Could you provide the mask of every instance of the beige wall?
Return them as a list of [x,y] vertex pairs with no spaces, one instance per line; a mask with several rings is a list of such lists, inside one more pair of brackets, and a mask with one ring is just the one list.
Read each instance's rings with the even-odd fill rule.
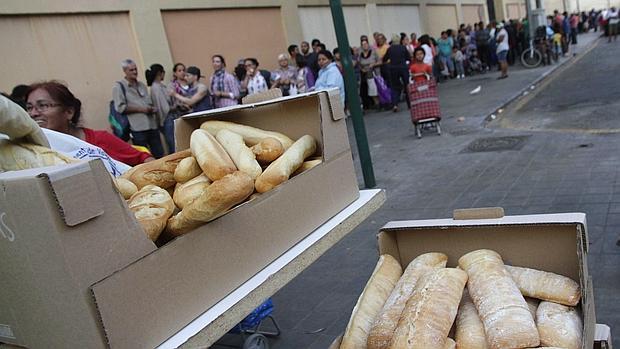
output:
[[486,22],[485,9],[483,5],[463,5],[462,7],[463,23],[468,25],[472,25],[481,21]]
[[406,32],[407,34],[416,33],[419,37],[423,31],[420,20],[419,6],[415,5],[378,5],[377,10],[379,22],[379,27],[381,32],[385,33],[389,40],[391,34],[395,33]]
[[429,18],[442,18],[444,21],[429,21],[428,30],[429,34],[439,38],[441,32],[447,29],[458,29],[458,22],[457,17],[456,6],[452,5],[426,5],[427,9]]
[[[337,42],[330,8],[327,6],[307,6],[305,7],[299,7],[299,16],[304,40],[309,42],[316,37],[323,42],[329,50],[337,46]],[[343,6],[343,12],[347,28],[348,39],[350,46],[359,46],[359,40],[362,34],[369,35],[368,23],[364,6]]]
[[518,3],[507,3],[506,6],[506,18],[504,19],[521,19],[526,17],[527,15],[525,4],[522,2]]

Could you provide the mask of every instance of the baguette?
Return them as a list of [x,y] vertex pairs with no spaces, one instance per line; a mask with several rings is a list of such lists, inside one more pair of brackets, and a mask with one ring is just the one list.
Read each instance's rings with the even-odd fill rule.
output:
[[295,176],[313,168],[317,166],[322,163],[322,159],[317,159],[319,160],[314,160],[304,161],[300,167],[291,175]]
[[122,197],[126,200],[128,200],[134,194],[138,191],[136,185],[132,182],[124,178],[113,178],[113,181],[115,185]]
[[526,302],[528,306],[528,308],[534,319],[536,319],[536,312],[540,301],[534,298],[529,297],[525,297]]
[[506,266],[516,284],[523,295],[526,296],[571,306],[575,306],[579,303],[581,295],[579,284],[568,277],[548,272],[527,268],[510,266]]
[[49,166],[73,163],[78,161],[46,147],[28,143],[16,143],[8,140],[0,139],[0,172],[7,171],[14,171]]
[[462,349],[488,349],[483,324],[479,317],[475,306],[470,297],[467,289],[465,289],[458,312],[456,320],[456,332],[455,337],[457,348]]
[[165,156],[159,159],[138,165],[125,172],[121,177],[129,180],[135,184],[139,190],[147,185],[154,185],[163,189],[167,189],[175,185],[174,173],[179,162],[192,154],[188,149]]
[[505,267],[501,256],[494,251],[482,249],[470,252],[459,259],[458,263],[461,268],[466,271],[469,277],[468,286],[469,293],[476,307],[479,316],[484,326],[488,346],[492,349],[535,347],[539,345],[539,338],[535,323],[525,300]]
[[544,301],[539,304],[536,314],[536,322],[540,338],[541,345],[559,347],[569,349],[580,349],[582,344],[582,322],[580,316],[575,308],[551,302]]
[[175,207],[172,199],[167,191],[154,185],[146,185],[129,198],[128,206],[135,216],[149,238],[153,241],[157,239],[165,227],[168,219],[172,214]]
[[249,175],[254,180],[262,173],[262,169],[251,149],[246,146],[241,136],[233,132],[226,129],[221,129],[216,135],[216,139],[223,147],[239,170]]
[[215,181],[205,189],[203,193],[185,207],[177,214],[168,220],[167,229],[173,236],[178,236],[184,234],[197,227],[218,217],[237,204],[243,201],[252,194],[254,187],[254,182],[248,175],[240,171],[236,171],[231,174],[225,176],[219,180]]
[[249,146],[253,146],[257,144],[262,140],[269,137],[277,139],[286,150],[293,144],[293,141],[287,136],[281,133],[272,131],[268,131],[253,127],[226,121],[209,120],[211,121],[206,121],[201,124],[200,128],[207,131],[214,136],[222,129],[227,129],[242,136],[245,142]]
[[182,210],[186,206],[200,196],[204,191],[211,183],[210,179],[204,174],[202,174],[184,183],[178,183],[174,191],[173,195],[173,199],[177,207]]
[[189,157],[182,159],[178,164],[174,172],[173,178],[179,183],[183,183],[188,181],[198,176],[203,173],[195,157],[190,155]]
[[252,152],[256,155],[256,159],[259,163],[264,164],[268,164],[274,161],[283,154],[285,150],[282,144],[278,139],[272,137],[268,137],[263,139],[258,143],[251,147]]
[[190,145],[191,151],[204,173],[213,181],[219,180],[225,176],[236,171],[237,169],[234,163],[226,151],[216,139],[209,132],[199,129],[192,131],[190,139]]
[[267,168],[256,180],[256,191],[263,193],[268,191],[286,181],[295,170],[301,166],[305,158],[313,154],[316,150],[316,142],[312,136],[304,135],[299,139],[281,156],[275,161],[270,164]]
[[422,275],[436,268],[445,268],[448,257],[442,253],[427,253],[419,256],[409,263],[409,264],[388,298],[379,314],[375,319],[372,327],[369,333],[367,344],[369,349],[388,348],[389,344],[403,312],[407,301],[409,299],[418,280]]
[[402,273],[402,268],[397,260],[390,255],[381,255],[373,272],[358,300],[353,310],[344,334],[340,349],[362,349],[367,347],[368,334],[377,315],[396,284]]
[[445,341],[444,349],[455,349],[456,347],[456,343],[453,339],[448,337],[447,339],[446,337],[446,343]]

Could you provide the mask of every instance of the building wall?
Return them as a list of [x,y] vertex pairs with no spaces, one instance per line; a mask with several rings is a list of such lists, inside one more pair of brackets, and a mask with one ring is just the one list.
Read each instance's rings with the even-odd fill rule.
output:
[[430,21],[428,27],[428,33],[435,37],[439,37],[441,32],[448,28],[458,28],[458,21],[456,9],[456,5],[428,5],[426,6],[429,19],[430,18],[442,18],[444,21]]
[[486,22],[485,10],[484,6],[480,5],[462,5],[462,10],[463,18],[462,23],[472,25],[481,21]]

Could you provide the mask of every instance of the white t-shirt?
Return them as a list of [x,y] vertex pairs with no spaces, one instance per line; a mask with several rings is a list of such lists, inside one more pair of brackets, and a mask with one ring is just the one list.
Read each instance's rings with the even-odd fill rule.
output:
[[507,31],[503,28],[501,29],[500,29],[498,34],[497,37],[498,38],[503,35],[503,37],[502,41],[497,44],[497,48],[496,52],[498,53],[500,52],[509,50],[509,44],[508,35]]
[[432,66],[433,62],[433,57],[432,50],[430,46],[426,44],[424,44],[420,47],[424,48],[425,54],[423,61],[425,64],[430,65]]

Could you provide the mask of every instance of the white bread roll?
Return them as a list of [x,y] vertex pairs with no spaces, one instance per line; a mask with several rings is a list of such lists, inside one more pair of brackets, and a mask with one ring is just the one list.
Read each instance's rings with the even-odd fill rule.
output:
[[262,173],[262,169],[251,149],[246,146],[241,136],[233,132],[226,129],[221,129],[216,135],[216,139],[223,147],[233,161],[238,170],[247,174],[254,180]]
[[202,194],[207,187],[211,184],[211,181],[204,173],[184,183],[178,183],[174,191],[173,195],[173,199],[177,207],[182,210],[186,206],[193,201]]
[[115,185],[122,197],[126,200],[128,200],[134,194],[138,191],[137,186],[132,182],[124,178],[113,178],[113,181]]
[[380,311],[391,292],[396,284],[402,273],[402,268],[399,262],[390,255],[385,254],[380,256],[379,260],[373,272],[355,306],[344,334],[340,349],[363,349],[367,347],[367,341],[368,335],[375,318]]
[[192,155],[195,157],[199,165],[205,174],[213,181],[219,180],[225,176],[236,171],[237,169],[234,163],[226,151],[216,139],[214,136],[203,130],[198,129],[193,131],[190,137],[190,147]]
[[173,213],[175,206],[172,199],[167,191],[154,185],[146,185],[132,196],[127,203],[130,210],[131,210],[149,238],[153,241],[157,239],[165,227],[168,219]]
[[406,302],[410,298],[416,283],[422,275],[436,268],[445,268],[448,257],[442,253],[427,253],[419,256],[412,260],[407,267],[385,303],[381,311],[375,319],[368,336],[367,345],[369,349],[383,349],[388,348],[399,320],[405,308]]
[[256,191],[260,193],[266,192],[286,181],[295,170],[300,167],[306,158],[313,154],[316,150],[316,142],[312,136],[308,135],[304,135],[294,143],[287,151],[275,161],[270,164],[260,176],[256,179]]
[[456,343],[453,339],[448,337],[447,339],[446,337],[446,343],[445,341],[444,349],[455,349],[456,347]]
[[198,176],[203,173],[203,172],[194,156],[190,156],[183,159],[178,163],[173,176],[176,182],[183,183],[188,181]]
[[295,176],[313,168],[321,164],[323,160],[319,159],[315,159],[317,160],[312,160],[304,161],[300,167],[291,175]]
[[166,156],[159,159],[138,165],[125,172],[121,177],[129,180],[132,182],[140,189],[147,185],[154,185],[164,189],[172,188],[176,183],[174,177],[174,173],[179,162],[183,159],[191,155],[190,150],[184,150]]
[[529,297],[525,297],[526,302],[528,306],[529,310],[532,315],[533,318],[536,319],[536,312],[540,301],[534,298]]
[[569,349],[580,349],[582,346],[582,332],[583,326],[581,318],[576,308],[563,305],[551,302],[544,301],[539,304],[536,314],[536,322],[540,338],[541,345],[559,347]]
[[469,277],[468,286],[469,293],[478,311],[479,316],[484,326],[488,346],[492,349],[517,348],[535,347],[539,345],[539,338],[535,323],[525,300],[505,267],[501,256],[494,251],[482,249],[470,252],[460,258],[458,263],[461,268],[466,271]]
[[268,164],[274,161],[283,154],[285,150],[281,142],[277,139],[272,137],[268,137],[263,139],[258,143],[251,147],[252,152],[256,155],[256,159],[259,163],[264,164]]
[[203,193],[186,206],[177,214],[168,220],[167,229],[172,235],[176,236],[184,234],[197,227],[218,217],[237,204],[243,201],[252,194],[254,187],[254,182],[248,175],[240,171],[236,171],[231,174],[225,176],[219,180],[215,181],[205,189]]
[[570,278],[560,275],[548,272],[527,268],[510,266],[506,266],[507,269],[523,295],[526,296],[571,306],[575,306],[579,303],[581,295],[579,284]]
[[269,137],[277,139],[286,150],[294,143],[290,138],[283,134],[278,132],[268,131],[253,127],[226,121],[209,120],[202,123],[200,128],[207,131],[214,136],[222,129],[227,129],[242,136],[245,142],[249,146],[253,146],[257,144],[262,140]]
[[443,349],[446,344],[447,338],[457,313],[459,304],[467,279],[467,273],[462,270],[454,268],[440,268],[431,271],[423,275],[418,281],[402,315],[390,344],[389,348],[394,349]]
[[456,320],[456,333],[455,335],[456,347],[460,349],[486,349],[488,348],[483,324],[479,317],[475,306],[470,297],[467,288],[463,293]]
[[78,161],[53,150],[42,146],[26,143],[15,143],[4,139],[0,139],[0,172],[7,171],[14,171],[49,166],[73,163]]

